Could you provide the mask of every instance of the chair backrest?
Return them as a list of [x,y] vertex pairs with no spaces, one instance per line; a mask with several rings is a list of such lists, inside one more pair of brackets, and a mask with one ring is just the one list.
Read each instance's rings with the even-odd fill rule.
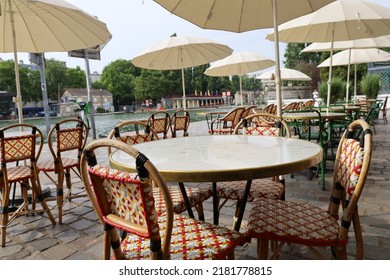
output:
[[58,122],[53,126],[49,132],[47,140],[49,148],[53,156],[56,160],[56,163],[61,163],[63,154],[68,154],[68,152],[76,152],[78,155],[72,154],[71,157],[76,157],[80,162],[81,155],[84,148],[86,144],[89,132],[89,128],[81,119],[71,119],[66,119]]
[[[38,181],[39,180],[37,167],[36,164],[43,147],[43,134],[37,127],[26,124],[14,124],[0,129],[0,160],[1,164],[0,179],[0,188],[2,193],[2,197],[0,200],[1,212],[7,215],[9,199],[9,190],[6,186],[13,182],[8,173],[7,164],[10,163],[12,168],[18,168],[14,166],[22,166],[19,161],[29,160],[29,173],[24,175],[26,179],[33,178]],[[5,235],[2,238],[2,246],[4,246],[5,240]],[[17,170],[13,169],[12,173],[17,173]]]
[[241,119],[242,113],[244,112],[245,108],[246,107],[238,107],[229,112],[223,117],[222,117],[220,121],[223,122],[230,122],[232,127],[234,128],[239,122]]
[[[172,203],[168,189],[165,183],[157,170],[147,157],[132,147],[122,142],[111,139],[98,139],[87,145],[83,154],[81,162],[81,172],[84,185],[99,219],[105,228],[112,227],[104,234],[111,234],[109,239],[113,242],[119,242],[118,229],[141,237],[150,239],[150,248],[152,259],[169,259],[169,249],[173,220],[173,210]],[[97,164],[96,150],[100,148],[111,148],[123,151],[136,161],[137,174],[131,174],[111,169]],[[164,198],[167,218],[166,220],[164,236],[160,236],[159,225],[157,219],[158,216],[155,208],[152,187],[160,188]],[[116,259],[123,259],[122,252],[119,247],[113,251]]]
[[272,114],[276,114],[276,112],[277,106],[274,104],[269,104],[262,110],[266,113]]
[[[357,260],[362,252],[362,247],[361,232],[357,205],[366,181],[371,160],[372,150],[373,146],[372,139],[372,132],[368,123],[363,120],[357,120],[352,122],[344,133],[339,143],[334,168],[334,178],[332,192],[329,207],[329,213],[337,219],[339,216],[340,205],[342,209],[341,224],[339,231],[339,238],[342,240],[347,240],[348,236],[349,227],[352,221],[354,226],[355,234],[357,241]],[[355,140],[357,129],[364,131],[360,140]]]
[[266,113],[260,113],[258,114],[252,114],[241,120],[235,128],[233,134],[238,134],[240,133],[245,135],[268,136],[283,136],[290,137],[290,130],[287,124],[278,116]]
[[0,153],[1,163],[3,164],[25,160],[30,160],[30,162],[35,162],[39,157],[42,150],[44,140],[42,132],[36,127],[32,125],[26,124],[13,124],[0,129]]
[[179,110],[175,112],[174,113],[171,118],[172,123],[171,124],[172,133],[172,137],[176,137],[178,131],[183,131],[183,136],[185,137],[189,135],[188,130],[190,122],[190,114],[185,110]]
[[145,121],[130,120],[128,121],[123,121],[117,124],[110,132],[107,137],[109,139],[114,139],[119,140],[129,145],[132,145],[147,142],[154,140],[159,140],[157,133],[152,129],[150,127]]
[[299,110],[300,106],[301,103],[299,102],[294,102],[287,104],[282,110],[282,111],[287,110],[285,111]]
[[314,106],[315,104],[315,100],[309,100],[305,102],[304,102],[301,107],[300,110],[302,110],[309,109],[309,108]]
[[160,111],[154,113],[148,118],[147,123],[157,134],[163,134],[162,138],[165,139],[167,138],[169,130],[171,130],[171,121],[169,113],[168,113],[164,111]]
[[254,109],[258,106],[254,105],[253,105],[246,107],[242,113],[241,116],[241,118],[244,118],[251,114],[253,114],[253,109]]

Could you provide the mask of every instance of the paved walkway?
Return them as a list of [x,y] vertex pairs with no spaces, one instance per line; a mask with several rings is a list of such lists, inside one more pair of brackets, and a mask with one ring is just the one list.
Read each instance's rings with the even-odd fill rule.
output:
[[[63,224],[52,226],[47,218],[39,215],[18,217],[7,231],[7,240],[6,247],[0,249],[0,260],[21,259],[82,260],[101,259],[102,253],[102,228],[87,198],[76,199],[66,204],[64,208]],[[390,203],[390,190],[388,186],[390,179],[390,125],[385,125],[380,118],[376,125],[376,133],[374,137],[374,149],[371,166],[366,186],[359,204],[359,210],[361,217],[364,238],[366,259],[390,260]],[[320,179],[316,178],[311,181],[307,179],[307,172],[296,173],[293,177],[286,175],[286,200],[308,201],[326,209],[330,193],[331,181],[331,170],[326,173],[326,191],[321,190]],[[313,259],[313,255],[301,246],[286,246],[280,259]],[[256,255],[255,250],[255,242],[236,249],[236,259],[254,259]],[[222,224],[232,226],[232,216],[235,204],[231,202],[224,206],[220,219]],[[190,124],[190,135],[201,135],[207,133],[207,126],[205,122]],[[210,200],[205,203],[206,219],[212,222],[212,205]],[[73,186],[76,192],[82,192],[80,180],[74,178]],[[43,189],[53,186],[46,180],[42,179]],[[354,245],[352,237],[348,250],[352,253]],[[54,202],[49,202],[54,209],[52,215],[57,216]],[[47,152],[42,155],[47,157]]]

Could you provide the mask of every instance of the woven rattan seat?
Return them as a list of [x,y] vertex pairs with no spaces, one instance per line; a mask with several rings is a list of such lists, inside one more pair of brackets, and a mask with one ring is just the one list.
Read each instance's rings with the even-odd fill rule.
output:
[[[273,258],[277,258],[284,243],[293,243],[305,245],[320,258],[325,258],[313,247],[320,246],[331,246],[333,257],[337,259],[346,259],[349,228],[353,225],[356,244],[356,259],[363,259],[363,242],[358,211],[358,202],[366,180],[371,159],[372,147],[372,133],[368,124],[362,120],[357,120],[350,124],[348,130],[344,134],[339,144],[334,170],[334,177],[332,193],[327,211],[308,203],[265,199],[261,198],[254,200],[248,223],[248,235],[258,240],[258,257],[262,259],[268,257],[268,240],[280,243],[273,252]],[[362,128],[364,132],[363,138],[359,141],[354,139],[358,127]],[[338,213],[341,207],[342,214]]]
[[[1,199],[0,197],[1,233],[1,246],[4,247],[6,242],[6,229],[18,216],[45,213],[54,226],[55,221],[46,203],[42,192],[36,164],[42,150],[43,142],[43,137],[42,133],[37,127],[26,124],[15,124],[0,129],[0,152],[1,162],[0,183]],[[15,210],[10,202],[10,195],[12,186],[16,187],[17,182],[21,187],[21,196],[22,200]],[[42,208],[36,209],[37,203]]]
[[[278,116],[265,113],[260,113],[258,114],[253,114],[248,116],[239,122],[234,131],[234,134],[241,134],[255,136],[285,136],[290,137],[289,127]],[[248,199],[249,203],[257,197],[263,197],[275,199],[284,199],[285,187],[283,180],[279,180],[279,176],[274,178],[256,179],[252,181]],[[217,186],[217,195],[219,199],[223,199],[219,206],[219,211],[225,205],[228,200],[237,200],[236,212],[235,216],[237,217],[239,209],[243,199],[246,182],[242,181],[231,181],[227,182],[220,182]]]
[[[83,177],[83,181],[99,219],[104,226],[104,259],[216,259],[233,258],[234,248],[245,241],[245,236],[235,231],[220,227],[179,214],[174,214],[171,197],[168,188],[157,170],[145,155],[139,153],[136,149],[121,142],[109,139],[99,139],[86,146],[81,165]],[[119,149],[125,152],[135,159],[138,173],[136,175],[114,170],[107,167],[97,165],[98,148],[107,149],[107,147]],[[159,214],[156,208],[153,192],[153,188],[158,188],[164,198],[165,211]],[[125,239],[120,243],[118,230],[127,232]],[[111,253],[112,246],[113,256]]]
[[[49,132],[48,137],[48,146],[53,158],[44,161],[38,162],[38,170],[47,176],[56,187],[56,196],[58,215],[58,222],[62,224],[63,206],[66,201],[76,198],[86,196],[86,193],[72,193],[72,175],[75,175],[81,179],[79,168],[81,154],[87,140],[89,130],[83,121],[76,119],[66,119],[55,124]],[[65,180],[66,191],[64,194],[63,186]]]
[[[120,122],[115,128],[114,127],[108,135],[108,139],[114,138],[131,146],[137,144],[151,141],[155,141],[159,139],[158,135],[148,123],[134,120]],[[185,189],[188,199],[189,205],[195,208],[198,214],[199,219],[204,219],[203,202],[212,196],[212,192],[211,188],[203,188],[186,186]],[[173,202],[173,208],[175,213],[181,213],[187,210],[186,204],[179,185],[170,185],[168,186]],[[161,193],[157,188],[154,192],[156,203],[156,207],[158,211],[162,211],[162,203],[164,200]],[[189,212],[191,216],[193,216],[191,208]],[[109,149],[109,154],[112,152]]]

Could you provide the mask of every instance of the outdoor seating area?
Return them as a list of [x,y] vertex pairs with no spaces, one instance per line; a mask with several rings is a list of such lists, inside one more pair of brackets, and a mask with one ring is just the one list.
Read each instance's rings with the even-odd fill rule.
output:
[[[211,273],[221,276],[277,276],[284,267],[284,260],[332,260],[331,266],[340,260],[390,260],[390,188],[390,126],[387,119],[387,104],[390,87],[390,40],[390,9],[371,2],[380,0],[308,0],[295,3],[280,0],[264,1],[223,1],[197,2],[199,13],[194,13],[194,1],[142,0],[143,10],[155,5],[168,11],[174,22],[177,18],[191,22],[198,28],[239,33],[273,27],[265,38],[273,42],[274,60],[251,51],[240,51],[222,43],[205,38],[174,33],[142,51],[128,60],[119,58],[104,67],[92,82],[89,59],[101,61],[100,53],[106,45],[119,39],[127,47],[124,38],[110,33],[109,24],[66,1],[0,0],[0,17],[4,23],[2,53],[13,53],[14,64],[0,58],[1,90],[13,94],[0,97],[0,109],[14,118],[2,120],[0,127],[0,260],[100,260],[101,267],[115,265],[114,274],[121,276],[174,276],[182,260],[214,261],[213,270],[205,266],[193,267],[187,264],[180,276],[207,276]],[[69,71],[65,63],[45,58],[44,53],[66,51],[69,57],[85,59],[85,71],[78,68]],[[43,118],[22,119],[33,111],[29,105],[43,103]],[[135,268],[114,260],[148,260]],[[29,52],[31,68],[16,56],[20,52]],[[64,89],[71,85],[81,92],[81,81],[88,97]],[[123,24],[120,29],[137,35],[137,26]],[[307,271],[323,264],[323,278],[329,262],[315,261]],[[286,44],[282,69],[280,53],[281,42]],[[164,261],[173,261],[174,270],[160,264]],[[145,44],[138,34],[131,43]],[[60,108],[55,118],[47,112]],[[15,74],[15,81],[10,82],[6,74]],[[87,275],[93,277],[101,272],[97,269]],[[42,100],[35,93],[40,85]],[[263,266],[259,260],[273,260]],[[381,66],[388,66],[389,72],[383,72]],[[242,41],[248,48],[254,43]],[[350,267],[351,275],[359,273]],[[24,31],[31,24],[31,33]]]
[[[104,234],[99,225],[99,214],[95,214],[91,200],[87,197],[83,196],[72,199],[63,205],[62,216],[62,224],[51,225],[49,217],[44,214],[37,214],[19,217],[7,228],[6,243],[0,252],[0,259],[30,258],[57,259],[100,259],[108,257],[107,248],[108,240],[117,236],[113,232]],[[385,248],[376,247],[369,239],[381,240],[380,245],[387,240],[385,236],[375,235],[374,232],[380,231],[380,223],[374,231],[375,224],[384,222],[385,216],[380,215],[380,220],[374,223],[369,210],[373,205],[368,202],[372,199],[378,200],[383,194],[372,195],[380,189],[385,187],[387,174],[382,172],[385,161],[381,160],[383,151],[386,146],[386,134],[390,128],[380,119],[376,121],[377,129],[372,146],[372,166],[366,174],[366,187],[362,194],[364,203],[359,207],[361,230],[361,237],[357,241],[350,239],[351,244],[359,244],[359,250],[365,249],[363,254],[347,250],[348,258],[362,257],[366,259],[380,259],[388,257]],[[326,197],[331,195],[333,176],[326,170],[325,183],[326,189],[321,191],[322,179],[316,177],[309,179],[304,170],[295,172],[293,176],[284,176],[282,186],[286,193],[281,201],[292,202],[306,202],[326,210]],[[203,219],[210,224],[214,224],[213,196],[211,191],[213,183],[187,183],[185,188],[197,188],[208,191],[208,196],[203,199]],[[309,249],[305,250],[288,242],[287,248],[279,246],[275,254],[280,259],[310,259],[319,257]],[[231,230],[237,218],[239,210],[234,200],[218,208],[218,224]],[[258,257],[258,247],[254,239],[253,242],[237,245],[234,251],[236,259],[253,259]],[[251,134],[256,127],[260,127],[262,132],[267,131],[268,121],[261,118],[270,116],[262,114],[250,117],[246,123],[248,131],[246,134]],[[246,222],[257,208],[252,205],[259,200],[248,198],[242,225],[239,232],[244,235],[252,224],[247,227]],[[208,134],[206,121],[192,123],[189,127],[189,139]],[[76,193],[85,193],[85,187],[82,181],[72,172],[72,190]],[[162,200],[155,200],[155,210],[161,215],[165,213],[162,209],[166,207],[166,194],[160,193]],[[107,153],[107,145],[106,148],[100,148],[96,155],[99,164],[108,164]],[[43,190],[50,186],[54,195],[56,188],[49,179],[41,173],[40,180]],[[55,220],[59,217],[55,209],[57,201],[48,199],[47,203]],[[197,217],[191,218],[185,210],[175,211],[173,206],[174,213],[186,216],[197,221],[202,221]],[[49,160],[51,156],[47,145],[40,158]],[[39,249],[38,244],[48,238],[53,241]],[[235,132],[242,136],[244,127],[240,124]],[[382,209],[386,209],[386,201],[382,197],[383,205],[377,204]],[[176,200],[168,188],[174,206]],[[257,183],[253,180],[253,192],[255,192]],[[274,133],[278,130],[283,131],[280,127],[275,127]],[[106,248],[106,254],[102,255],[102,248]],[[80,238],[86,242],[80,243],[76,241]],[[372,194],[368,197],[364,196],[366,192]],[[245,181],[240,188],[245,189]],[[131,144],[125,147],[138,147]],[[225,185],[217,183],[215,187],[221,186]],[[194,194],[187,190],[190,197]],[[123,253],[117,252],[122,259]],[[172,141],[159,139],[154,141]],[[129,257],[134,253],[126,253]],[[362,133],[366,138],[368,133]],[[96,142],[88,140],[89,144]],[[253,198],[252,190],[249,196]],[[125,238],[122,234],[118,238]],[[154,191],[153,196],[158,197]],[[266,188],[266,184],[261,187]]]

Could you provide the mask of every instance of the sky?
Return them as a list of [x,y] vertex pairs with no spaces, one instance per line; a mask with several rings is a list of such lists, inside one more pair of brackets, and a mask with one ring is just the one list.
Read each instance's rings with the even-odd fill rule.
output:
[[[112,39],[101,52],[101,61],[90,60],[90,71],[101,73],[104,67],[110,63],[118,59],[130,60],[139,54],[145,49],[169,37],[174,33],[185,36],[197,36],[211,39],[220,43],[225,44],[232,48],[234,52],[245,51],[255,52],[271,59],[275,58],[274,46],[273,42],[265,39],[266,35],[273,29],[266,29],[251,31],[240,33],[202,29],[189,22],[170,13],[152,0],[66,0],[70,3],[97,17],[102,21],[106,23],[109,30],[112,34]],[[85,63],[83,59],[68,57],[67,53],[45,53],[46,60],[52,58],[66,62],[67,66],[74,68],[78,66],[85,70]],[[390,8],[390,0],[370,0],[370,2],[374,2]],[[282,64],[284,56],[285,43],[280,43],[280,59]],[[19,53],[17,58],[27,63],[29,62],[27,54]],[[13,59],[13,54],[0,54],[0,58],[5,59]]]

